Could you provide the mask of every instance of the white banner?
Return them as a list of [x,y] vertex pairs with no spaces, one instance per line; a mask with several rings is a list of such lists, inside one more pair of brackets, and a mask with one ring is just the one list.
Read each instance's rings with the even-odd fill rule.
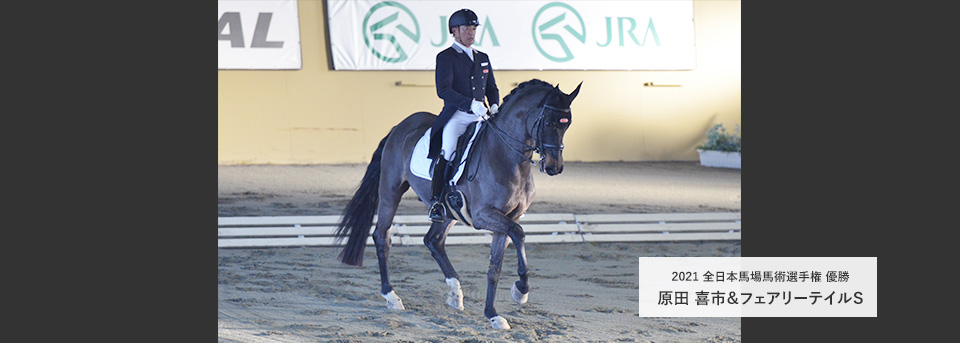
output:
[[271,0],[265,1],[243,0],[218,0],[218,69],[300,69],[302,65],[298,10],[296,0]]
[[328,0],[327,20],[334,66],[338,70],[434,70],[436,53],[452,45],[453,39],[447,28],[449,15],[461,8],[471,9],[477,14],[480,24],[473,47],[490,55],[492,66],[498,70],[690,70],[696,67],[692,0],[630,1],[510,1],[500,0],[478,1],[405,1]]
[[639,288],[639,317],[878,317],[878,257],[639,257],[638,290]]

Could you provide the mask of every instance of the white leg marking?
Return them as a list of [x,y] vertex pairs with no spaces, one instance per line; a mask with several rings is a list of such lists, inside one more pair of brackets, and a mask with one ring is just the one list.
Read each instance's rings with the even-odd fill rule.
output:
[[447,278],[446,282],[450,288],[450,292],[448,293],[446,302],[449,306],[458,310],[464,310],[463,303],[463,293],[459,281],[455,278]]
[[389,293],[381,295],[386,299],[388,308],[393,309],[401,310],[405,310],[401,298],[395,294],[395,293],[392,289]]
[[499,316],[494,316],[496,317],[490,318],[490,319],[492,327],[497,330],[507,330],[511,329],[510,325],[507,322],[503,317]]
[[521,293],[518,289],[516,285],[516,283],[515,282],[511,288],[511,294],[513,299],[519,304],[523,304],[527,302],[528,300],[528,293]]

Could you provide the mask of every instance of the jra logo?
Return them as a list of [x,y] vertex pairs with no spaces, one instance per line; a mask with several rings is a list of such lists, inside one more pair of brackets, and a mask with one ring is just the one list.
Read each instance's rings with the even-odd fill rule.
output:
[[[535,45],[541,54],[548,59],[555,62],[565,62],[574,58],[573,54],[569,48],[564,36],[575,39],[581,43],[585,43],[586,35],[586,27],[584,21],[578,12],[568,4],[557,2],[553,2],[542,7],[536,14],[533,20],[532,32]],[[557,44],[548,44],[544,41],[555,41]]]
[[[396,63],[406,61],[409,57],[403,47],[405,45],[409,47],[419,44],[420,36],[420,28],[415,15],[406,7],[400,3],[387,1],[379,3],[371,8],[363,19],[362,31],[365,44],[376,57],[388,63]],[[413,26],[413,31],[409,29],[407,25]]]

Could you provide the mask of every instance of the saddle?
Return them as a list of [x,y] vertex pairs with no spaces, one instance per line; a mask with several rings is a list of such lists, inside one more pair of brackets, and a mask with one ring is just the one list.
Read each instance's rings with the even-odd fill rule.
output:
[[[470,124],[458,140],[457,147],[451,160],[458,162],[446,172],[454,174],[450,179],[449,187],[441,193],[442,202],[448,211],[457,220],[472,227],[472,221],[468,214],[467,207],[462,192],[456,189],[455,185],[462,177],[470,159],[472,159],[471,150],[477,143],[477,138],[486,125],[482,125],[483,121]],[[429,142],[432,128],[428,128],[415,145],[410,161],[410,170],[412,175],[431,181],[433,173],[433,161],[427,157],[429,148]]]
[[[456,188],[457,178],[452,178],[448,186],[442,193],[443,202],[448,212],[457,220],[468,226],[473,227],[464,195],[461,191]],[[465,134],[460,136],[458,140],[457,147],[452,159],[460,161],[458,169],[460,175],[473,157],[469,152],[474,144],[479,143],[479,133],[484,126],[477,127],[482,122],[473,122],[467,128]]]
[[[428,158],[429,144],[432,128],[428,128],[424,134],[418,140],[410,157],[410,172],[415,176],[428,180],[432,180],[433,159]],[[455,152],[454,160],[459,160],[461,155],[468,154],[463,152],[465,148],[468,153],[471,149],[473,138],[478,135],[478,129],[474,123],[469,126],[458,142],[458,152]],[[452,178],[450,178],[452,183],[456,183],[462,176],[466,164],[466,160],[460,160]],[[466,139],[466,148],[461,147]]]
[[[458,139],[455,151],[450,160],[459,160],[460,167],[465,166],[470,158],[468,147],[472,142],[475,136],[479,133],[476,127],[480,122],[475,122],[468,125],[464,132]],[[430,175],[433,175],[433,164],[431,163],[429,171]],[[451,184],[455,184],[455,180],[451,179]],[[466,154],[467,154],[466,158],[461,158]]]

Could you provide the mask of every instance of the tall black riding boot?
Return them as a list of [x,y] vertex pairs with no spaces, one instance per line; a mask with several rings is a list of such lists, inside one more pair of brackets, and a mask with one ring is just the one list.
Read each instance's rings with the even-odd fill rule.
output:
[[432,196],[431,200],[432,204],[429,211],[429,217],[432,222],[443,222],[446,216],[446,211],[441,199],[442,194],[447,182],[446,177],[446,171],[448,163],[441,154],[435,160],[432,178]]

